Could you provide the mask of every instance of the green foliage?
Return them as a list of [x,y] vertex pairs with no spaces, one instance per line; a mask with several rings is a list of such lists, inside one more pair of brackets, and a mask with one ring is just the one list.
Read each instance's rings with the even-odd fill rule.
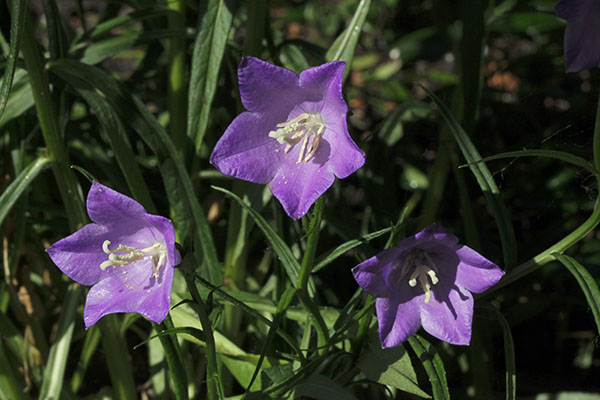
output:
[[[482,387],[496,398],[578,398],[574,388],[600,394],[597,340],[600,329],[600,238],[593,232],[600,220],[599,181],[600,133],[598,68],[564,75],[562,37],[566,23],[553,14],[554,0],[468,2],[383,0],[271,1],[210,0],[199,2],[62,2],[47,0],[28,8],[25,0],[6,0],[0,6],[0,100],[0,225],[2,229],[2,262],[0,286],[0,399],[154,398],[169,399],[360,399],[477,398]],[[238,183],[216,171],[208,160],[214,144],[241,110],[236,68],[243,55],[252,55],[298,72],[328,61],[345,61],[344,94],[349,110],[349,133],[366,155],[366,165],[328,190],[301,222],[288,218],[265,185]],[[43,250],[88,222],[83,199],[92,178],[135,198],[150,212],[172,218],[184,263],[175,270],[170,316],[158,326],[135,314],[108,316],[86,332],[81,324],[85,289],[64,277]],[[467,347],[450,346],[420,331],[401,346],[383,350],[377,337],[376,300],[358,290],[350,269],[434,220],[446,226],[464,242],[505,269],[506,275],[494,289],[475,297],[477,340]]]

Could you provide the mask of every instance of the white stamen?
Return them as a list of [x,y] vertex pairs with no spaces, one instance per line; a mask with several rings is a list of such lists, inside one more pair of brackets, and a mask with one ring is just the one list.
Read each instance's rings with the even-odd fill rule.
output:
[[303,113],[294,118],[289,121],[276,124],[277,129],[269,132],[269,136],[275,139],[281,144],[287,144],[283,152],[288,153],[292,147],[302,141],[301,147],[297,163],[307,162],[314,157],[320,143],[320,140],[326,128],[324,121],[319,113]]
[[429,255],[424,251],[420,249],[414,249],[405,256],[398,282],[409,272],[412,271],[407,284],[411,287],[416,287],[417,283],[419,283],[425,295],[424,303],[429,303],[431,296],[431,288],[439,282],[437,267]]
[[[150,246],[143,249],[138,249],[134,247],[120,244],[115,248],[111,250],[108,246],[112,243],[108,240],[105,240],[102,245],[102,249],[104,253],[108,254],[108,260],[101,263],[100,268],[104,271],[108,266],[121,267],[135,263],[149,257],[151,259],[154,277],[158,279],[158,272],[160,268],[166,261],[166,251],[165,247],[161,242],[157,242]],[[116,254],[118,253],[125,253],[123,254]]]

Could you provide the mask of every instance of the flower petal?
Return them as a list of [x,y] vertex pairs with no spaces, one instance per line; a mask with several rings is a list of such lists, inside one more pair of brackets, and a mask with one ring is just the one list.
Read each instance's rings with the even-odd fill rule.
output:
[[146,218],[151,225],[155,228],[157,233],[161,233],[162,237],[155,237],[155,241],[161,241],[166,245],[168,254],[168,261],[170,266],[174,266],[180,264],[180,257],[175,245],[175,235],[172,222],[167,218],[157,215],[147,214]]
[[74,233],[62,239],[55,243],[46,250],[52,260],[62,272],[75,281],[83,285],[92,285],[97,283],[101,279],[103,272],[100,268],[101,263],[107,260],[108,256],[102,250],[102,244],[108,237],[109,232],[105,227],[95,224],[87,224]]
[[136,312],[157,323],[162,322],[168,313],[170,304],[170,296],[173,277],[173,268],[167,267],[164,272],[165,276],[164,280],[159,284],[154,283],[151,287],[146,287],[130,289],[116,276],[111,276],[102,280],[92,287],[88,293],[84,310],[84,322],[87,329],[95,324],[102,316],[113,313],[117,313]]
[[320,99],[319,103],[320,105],[316,111],[319,111],[326,108],[335,109],[336,113],[346,115],[348,108],[342,94],[343,73],[346,63],[344,62],[336,61],[326,63],[316,67],[310,68],[301,72],[299,78],[300,85],[305,91],[315,93],[310,97],[315,97]]
[[144,225],[146,211],[143,206],[133,199],[103,185],[94,181],[91,186],[87,199],[87,209],[90,219],[100,225],[113,226],[127,226],[136,225],[139,227]]
[[427,243],[432,243],[432,245],[442,244],[450,248],[452,248],[458,244],[458,238],[454,235],[447,231],[445,228],[438,224],[435,223],[428,226],[414,236],[418,241]]
[[472,292],[477,293],[482,293],[500,280],[504,273],[497,265],[488,260],[472,249],[464,245],[455,251],[461,262],[457,266],[456,284],[463,287]]
[[558,17],[568,20],[574,18],[583,14],[587,12],[587,8],[590,6],[589,1],[573,0],[560,0],[555,6],[555,12]]
[[[268,183],[275,175],[283,155],[282,146],[276,140],[269,136],[269,131],[275,129],[275,125],[280,122],[275,116],[262,117],[255,113],[243,112],[234,119],[216,145],[211,155],[210,161],[222,173],[241,179],[262,184]],[[287,113],[282,119],[287,118]]]
[[322,164],[322,157],[325,153],[329,154],[329,145],[322,142],[314,158],[308,162],[304,162],[296,164],[297,155],[300,149],[297,144],[284,160],[279,170],[269,185],[270,189],[273,194],[280,202],[289,216],[296,219],[300,218],[308,211],[310,207],[334,182],[334,174],[327,169],[326,164]]
[[585,10],[575,17],[570,19],[565,32],[564,41],[565,67],[568,72],[577,72],[589,68],[597,66],[600,62],[600,22],[600,1],[592,0],[583,1]]
[[430,334],[439,339],[455,345],[467,345],[470,343],[473,311],[473,300],[472,296],[469,292],[455,286],[454,290],[450,290],[447,296],[440,298],[438,291],[433,290],[433,294],[429,302],[421,304],[421,322],[425,330]]
[[238,79],[242,103],[247,110],[253,112],[267,112],[272,113],[297,103],[295,95],[300,93],[300,89],[298,79],[298,75],[292,71],[269,63],[256,58],[247,56],[242,59],[238,69]]
[[399,303],[395,300],[386,297],[376,299],[376,308],[378,320],[380,342],[383,348],[388,348],[396,346],[403,342],[419,330],[420,322],[419,308],[415,303],[415,299],[403,303]]
[[387,278],[391,273],[394,266],[393,264],[401,251],[394,247],[383,251],[375,256],[366,260],[352,269],[353,275],[356,281],[367,294],[376,297],[387,296]]

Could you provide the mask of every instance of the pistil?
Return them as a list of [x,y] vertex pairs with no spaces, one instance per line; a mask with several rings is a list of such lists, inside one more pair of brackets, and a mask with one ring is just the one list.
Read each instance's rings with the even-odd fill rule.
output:
[[269,132],[269,136],[275,139],[281,144],[287,143],[284,152],[287,153],[297,144],[302,141],[297,163],[307,162],[313,158],[319,146],[321,138],[326,128],[324,121],[319,113],[303,113],[289,121],[280,123],[275,126],[279,129]]
[[103,252],[109,255],[108,260],[101,263],[100,268],[104,271],[108,266],[121,267],[135,263],[149,257],[152,261],[153,273],[154,278],[158,278],[158,272],[160,268],[166,261],[166,252],[165,247],[162,243],[157,242],[150,246],[143,249],[139,249],[135,247],[119,244],[115,249],[110,249],[109,246],[111,243],[108,239],[103,242],[102,248]]

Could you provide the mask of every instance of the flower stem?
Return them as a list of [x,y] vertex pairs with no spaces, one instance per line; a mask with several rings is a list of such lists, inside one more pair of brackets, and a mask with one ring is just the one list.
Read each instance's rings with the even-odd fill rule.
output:
[[[488,294],[515,281],[532,272],[547,263],[555,259],[552,253],[562,253],[593,231],[596,226],[600,223],[600,191],[597,195],[592,213],[584,223],[575,230],[555,244],[519,266],[501,279],[498,283],[484,294]],[[600,101],[597,107],[595,126],[593,137],[593,149],[594,165],[596,170],[600,170]],[[596,175],[597,185],[600,190],[600,175]]]
[[[185,43],[185,39],[181,37],[174,37],[169,40],[169,46],[168,57],[169,61],[168,72],[168,91],[169,123],[170,133],[175,146],[181,156],[185,155],[187,112],[187,101],[185,87],[185,79],[186,71],[185,58],[186,54]],[[168,20],[169,29],[185,29],[185,2],[182,0],[171,0],[167,2],[169,9],[174,12],[169,13]]]
[[318,339],[318,348],[323,352],[329,338],[327,327],[322,317],[318,307],[313,301],[308,293],[308,282],[311,271],[314,266],[314,262],[318,240],[323,211],[323,195],[315,203],[312,215],[307,225],[306,231],[308,236],[305,251],[297,281],[298,297],[303,306],[314,318]]
[[194,277],[193,263],[191,260],[194,258],[190,256],[183,260],[182,264],[184,275],[188,289],[192,297],[193,301],[191,305],[194,310],[197,314],[202,326],[205,337],[205,351],[207,362],[206,372],[207,376],[206,380],[207,384],[207,399],[212,400],[224,398],[217,362],[216,347],[213,333],[212,324],[205,305],[197,289]]

